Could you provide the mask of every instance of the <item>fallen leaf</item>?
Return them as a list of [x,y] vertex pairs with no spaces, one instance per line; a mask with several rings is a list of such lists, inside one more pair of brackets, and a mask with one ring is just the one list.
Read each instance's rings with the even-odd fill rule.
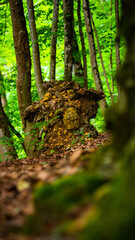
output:
[[50,174],[46,171],[43,170],[41,171],[37,174],[37,179],[44,181],[47,180],[47,179],[49,175]]
[[19,192],[29,188],[30,187],[30,183],[24,180],[19,180],[16,186],[18,191],[19,191]]
[[76,151],[71,155],[69,160],[71,164],[75,164],[77,162],[83,151],[82,149],[79,149]]

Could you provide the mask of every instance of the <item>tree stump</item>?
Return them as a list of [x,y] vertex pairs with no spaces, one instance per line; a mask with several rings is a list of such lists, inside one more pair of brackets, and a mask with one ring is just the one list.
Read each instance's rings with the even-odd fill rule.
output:
[[73,142],[76,144],[81,137],[83,135],[91,137],[97,134],[97,132],[94,127],[90,123],[90,119],[95,118],[99,106],[98,101],[104,98],[105,96],[103,92],[92,89],[88,90],[79,86],[79,85],[72,81],[71,82],[61,81],[50,81],[48,82],[44,82],[45,94],[42,100],[35,102],[31,105],[27,107],[24,113],[25,128],[24,130],[26,134],[25,141],[28,157],[38,156],[45,151],[47,155],[48,154],[54,152],[60,152],[70,147]]

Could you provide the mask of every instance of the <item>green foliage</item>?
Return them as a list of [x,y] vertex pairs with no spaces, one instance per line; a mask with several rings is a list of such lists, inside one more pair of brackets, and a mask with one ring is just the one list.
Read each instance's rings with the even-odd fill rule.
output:
[[[39,150],[43,149],[45,141],[44,143],[44,137],[46,133],[46,130],[45,129],[48,125],[53,124],[54,121],[58,118],[60,117],[58,116],[55,117],[47,121],[39,122],[35,123],[31,128],[29,132],[25,133],[25,139],[27,143],[27,148],[32,150],[36,152],[37,151],[41,151]],[[42,134],[39,138],[39,134],[42,130]],[[53,153],[52,151],[50,154]],[[27,138],[28,135],[28,140]]]
[[93,126],[94,124],[94,126],[97,130],[99,133],[105,131],[105,124],[104,117],[102,113],[101,108],[100,109],[99,107],[98,112],[96,116],[96,118],[90,120],[90,122]]

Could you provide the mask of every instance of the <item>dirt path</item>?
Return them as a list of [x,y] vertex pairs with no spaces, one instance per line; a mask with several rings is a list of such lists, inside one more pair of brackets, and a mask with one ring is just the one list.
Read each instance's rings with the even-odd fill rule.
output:
[[[84,143],[77,146],[73,147],[69,150],[59,155],[52,155],[46,156],[42,155],[39,159],[31,159],[27,158],[13,161],[3,162],[0,163],[0,240],[32,240],[33,238],[26,237],[18,234],[14,235],[10,234],[10,230],[23,226],[26,216],[33,212],[33,208],[32,197],[32,193],[36,185],[38,185],[42,183],[55,181],[58,178],[65,175],[70,175],[76,173],[79,169],[84,167],[80,164],[76,164],[77,160],[81,154],[85,154],[86,151],[93,151],[97,149],[97,148],[110,140],[110,134],[106,133],[102,133],[95,139],[91,139]],[[39,238],[34,240],[43,240]]]

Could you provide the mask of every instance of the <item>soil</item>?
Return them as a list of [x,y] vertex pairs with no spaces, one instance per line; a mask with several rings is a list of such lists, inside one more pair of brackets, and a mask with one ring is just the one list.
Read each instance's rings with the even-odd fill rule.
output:
[[29,237],[22,235],[18,233],[13,234],[11,231],[22,227],[25,221],[26,217],[34,211],[32,196],[35,186],[42,184],[40,183],[52,182],[61,177],[66,175],[70,175],[74,174],[83,168],[86,168],[88,159],[84,164],[80,163],[79,160],[80,156],[88,153],[90,154],[94,152],[101,146],[111,141],[111,137],[109,133],[102,133],[94,138],[84,139],[83,143],[79,142],[59,154],[54,153],[48,155],[43,154],[38,158],[33,158],[17,159],[13,161],[6,161],[0,162],[0,226],[0,240],[45,240],[46,238],[39,237],[37,238]]

